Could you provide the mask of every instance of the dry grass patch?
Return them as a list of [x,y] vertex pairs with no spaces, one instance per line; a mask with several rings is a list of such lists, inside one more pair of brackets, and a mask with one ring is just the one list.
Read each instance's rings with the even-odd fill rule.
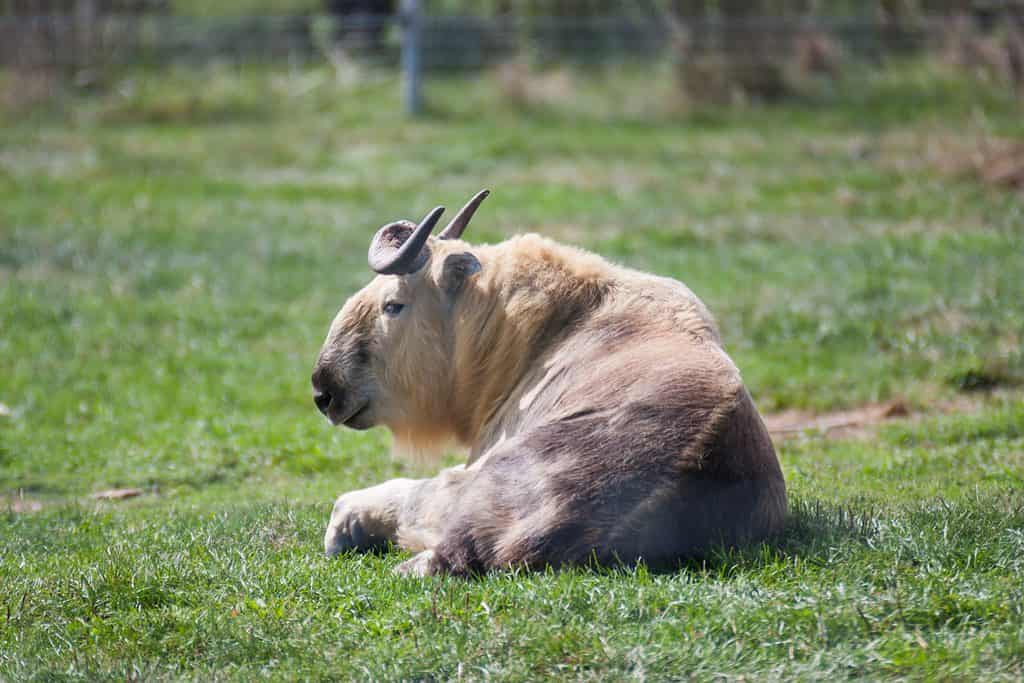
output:
[[502,97],[506,102],[522,108],[545,107],[571,102],[575,95],[575,81],[570,71],[564,67],[543,71],[534,68],[524,60],[513,60],[500,65],[496,68],[494,77]]
[[993,187],[1020,192],[1024,192],[1024,142],[1002,138],[976,137],[972,138],[947,139],[941,142],[935,158],[936,165],[945,172],[955,175],[969,177]]
[[43,510],[43,504],[39,501],[25,498],[19,494],[18,496],[6,498],[0,496],[0,510],[4,510],[11,514],[26,514],[39,512]]
[[884,166],[905,170],[928,168],[936,169],[946,176],[970,179],[994,188],[1024,193],[1024,141],[1005,137],[995,136],[983,131],[973,130],[957,132],[946,130],[929,130],[925,131],[901,131],[887,135],[881,141],[880,163]]

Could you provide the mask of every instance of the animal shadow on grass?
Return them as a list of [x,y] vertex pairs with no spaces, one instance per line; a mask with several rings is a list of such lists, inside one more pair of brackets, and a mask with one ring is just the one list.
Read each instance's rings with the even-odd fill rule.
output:
[[691,571],[703,573],[730,573],[754,570],[789,559],[799,558],[801,562],[825,566],[837,545],[864,544],[876,533],[877,522],[874,510],[865,506],[837,505],[817,500],[791,499],[785,526],[782,532],[757,544],[739,547],[714,547],[704,557],[688,559],[672,566],[650,567],[651,571],[657,573],[672,573],[680,571]]
[[[711,548],[706,555],[674,562],[657,564],[647,562],[642,559],[637,562],[601,562],[595,557],[581,569],[599,574],[631,573],[638,570],[660,575],[690,572],[697,574],[721,574],[728,575],[755,570],[798,557],[801,562],[822,566],[826,565],[837,546],[851,544],[865,544],[877,531],[877,517],[874,510],[866,506],[836,505],[817,500],[791,500],[785,528],[781,533],[759,543],[740,547],[719,546]],[[358,551],[347,551],[356,555],[365,553],[382,559],[400,550],[389,543],[383,543]],[[511,567],[507,570],[514,575],[535,572],[557,571],[558,567]],[[485,572],[470,574],[462,577],[471,580],[481,579],[487,576]]]
[[873,508],[835,505],[818,500],[795,500],[791,498],[785,528],[782,532],[761,542],[743,546],[714,546],[701,556],[663,563],[652,563],[642,559],[634,562],[599,562],[596,557],[585,565],[585,570],[601,573],[630,573],[640,570],[655,575],[667,575],[688,572],[701,575],[731,575],[756,570],[798,557],[802,563],[825,566],[838,545],[865,544],[876,533],[877,521]]

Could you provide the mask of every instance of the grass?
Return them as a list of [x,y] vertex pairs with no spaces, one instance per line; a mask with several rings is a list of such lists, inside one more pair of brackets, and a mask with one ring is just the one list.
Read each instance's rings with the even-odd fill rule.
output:
[[[47,106],[0,117],[0,369],[0,495],[0,679],[410,679],[805,678],[1020,679],[1024,671],[1024,357],[1024,199],[938,170],[925,151],[950,134],[1024,135],[1019,106],[1007,94],[917,67],[883,73],[820,104],[643,113],[615,93],[635,80],[580,79],[572,96],[534,112],[506,106],[492,80],[434,80],[430,87],[431,117],[405,122],[391,77],[372,73],[344,81],[317,67],[296,72],[220,67],[127,73],[103,93],[64,96]],[[792,497],[789,530],[772,545],[722,554],[672,573],[596,570],[497,574],[474,582],[399,579],[389,574],[401,553],[323,559],[320,538],[336,494],[421,470],[387,458],[387,435],[330,430],[312,407],[307,379],[326,326],[346,296],[369,279],[364,250],[377,225],[442,202],[453,207],[484,184],[495,190],[473,227],[473,240],[490,241],[528,229],[588,247],[620,262],[682,279],[709,304],[760,408],[827,410],[901,397],[926,417],[887,425],[868,439],[832,440],[812,434],[778,443]],[[119,504],[91,501],[89,493],[117,486],[141,487],[146,495]],[[43,509],[26,513],[22,497]]]
[[206,3],[195,0],[172,0],[169,6],[171,12],[176,15],[206,18],[237,17],[247,17],[255,15],[276,16],[289,13],[314,13],[318,11],[323,11],[324,3],[313,0],[230,0],[226,2]]

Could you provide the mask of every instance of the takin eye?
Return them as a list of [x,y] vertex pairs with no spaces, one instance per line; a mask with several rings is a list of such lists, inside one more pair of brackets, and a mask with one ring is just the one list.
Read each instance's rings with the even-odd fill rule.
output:
[[393,317],[398,315],[404,308],[404,304],[392,301],[388,301],[383,305],[382,310],[386,315]]

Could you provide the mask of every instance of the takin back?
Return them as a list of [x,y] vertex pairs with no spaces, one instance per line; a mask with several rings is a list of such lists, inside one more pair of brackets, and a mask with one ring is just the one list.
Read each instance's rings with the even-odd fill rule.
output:
[[457,443],[469,451],[467,462],[428,479],[398,479],[340,496],[335,504],[324,540],[327,555],[393,544],[417,554],[395,569],[404,575],[468,574],[512,566],[532,567],[643,562],[660,567],[705,554],[713,547],[755,543],[781,530],[787,507],[784,479],[770,437],[703,303],[683,283],[614,265],[593,254],[534,235],[518,236],[496,245],[472,246],[460,237],[488,191],[480,191],[436,238],[430,235],[444,209],[438,206],[418,224],[402,220],[381,227],[370,244],[369,263],[378,276],[346,302],[331,326],[312,375],[315,405],[333,424],[361,430],[382,424],[392,430],[397,450],[423,454]]

